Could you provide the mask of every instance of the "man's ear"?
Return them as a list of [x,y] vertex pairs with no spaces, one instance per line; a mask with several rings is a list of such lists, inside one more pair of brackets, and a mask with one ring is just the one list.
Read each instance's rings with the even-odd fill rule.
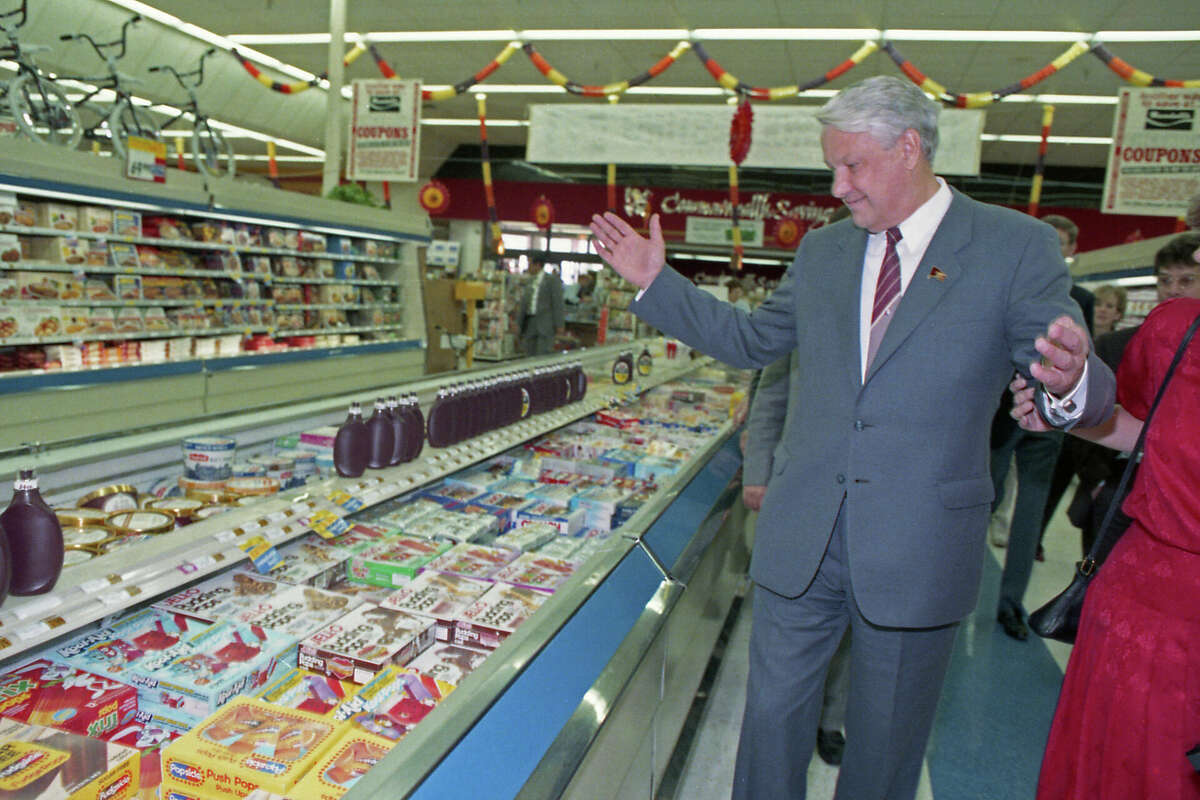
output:
[[909,169],[914,169],[923,156],[923,150],[919,133],[914,128],[908,128],[902,133],[898,142],[901,146],[905,166]]

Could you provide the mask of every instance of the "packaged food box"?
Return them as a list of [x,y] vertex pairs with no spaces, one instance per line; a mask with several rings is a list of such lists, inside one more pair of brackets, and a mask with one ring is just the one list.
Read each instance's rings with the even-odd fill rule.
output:
[[37,220],[36,203],[18,198],[16,202],[15,209],[11,224],[27,227],[31,227],[36,226]]
[[345,550],[325,544],[316,534],[292,541],[278,548],[280,563],[271,570],[271,577],[277,580],[289,583],[325,588],[346,573],[346,563],[349,555]]
[[118,299],[107,280],[103,278],[94,277],[86,279],[84,287],[84,295],[86,299],[94,301],[114,301]]
[[490,581],[426,569],[409,584],[393,592],[382,604],[385,608],[395,609],[432,618],[436,622],[435,637],[440,642],[452,642],[455,619],[492,586]]
[[161,764],[162,750],[170,743],[182,735],[181,731],[160,726],[151,721],[143,722],[134,720],[103,736],[103,741],[135,749],[140,753],[139,780],[139,790],[141,798],[150,797],[162,781]]
[[455,689],[454,685],[405,667],[390,667],[377,676],[339,709],[338,716],[348,718],[355,726],[375,735],[383,736],[394,741],[402,737],[417,724],[446,696]]
[[277,793],[287,793],[334,742],[339,731],[337,723],[314,714],[278,707],[257,699],[239,697],[206,719],[195,729],[166,747],[163,753],[163,798],[172,790],[207,792],[212,797],[241,798],[258,788]]
[[520,495],[498,492],[493,492],[478,497],[471,501],[471,505],[476,505],[489,509],[499,509],[505,512],[505,520],[501,530],[507,530],[515,524],[517,512],[523,508],[533,505],[536,501]]
[[144,670],[139,680],[143,697],[149,697],[193,715],[207,716],[237,695],[262,686],[269,680],[278,659],[297,641],[295,637],[260,627],[223,620],[187,640],[192,651],[151,672]]
[[137,708],[137,690],[133,687],[107,677],[43,659],[37,659],[0,675],[0,715],[24,723],[46,726],[94,737],[113,730],[132,720]]
[[402,530],[414,521],[429,514],[443,509],[442,505],[430,499],[417,497],[409,500],[399,507],[391,510],[377,518],[376,522],[389,527]]
[[585,514],[582,509],[571,510],[568,506],[543,502],[538,502],[530,506],[520,509],[517,513],[517,525],[519,526],[532,522],[541,522],[555,526],[561,534],[572,535],[583,529]]
[[350,597],[362,603],[368,603],[379,605],[394,591],[394,587],[381,587],[353,582],[343,577],[332,584],[327,590]]
[[484,662],[490,651],[459,644],[437,642],[406,665],[420,673],[457,686],[471,672]]
[[577,558],[576,554],[580,548],[582,540],[576,537],[558,536],[554,540],[538,548],[537,553],[546,557],[571,561],[575,563],[581,563],[581,559]]
[[444,506],[468,502],[486,492],[477,488],[458,484],[444,484],[421,492],[421,496],[440,503]]
[[389,665],[406,663],[430,645],[434,639],[434,625],[431,619],[373,605],[364,604],[300,642],[298,662],[300,668],[358,683],[367,683],[379,672]]
[[455,545],[427,565],[427,569],[478,579],[487,579],[501,567],[513,560],[517,554],[508,548],[492,547],[473,544],[461,543]]
[[499,507],[487,506],[472,502],[461,506],[454,507],[454,511],[460,518],[449,538],[456,543],[464,542],[484,544],[491,544],[495,537],[509,527],[512,522],[512,515],[510,510]]
[[32,239],[30,243],[30,257],[55,263],[72,264],[84,264],[87,259],[87,245],[84,240],[71,236],[57,236],[53,237],[37,237]]
[[116,235],[126,237],[141,237],[141,229],[142,217],[140,212],[121,209],[115,209],[113,212],[113,230]]
[[148,728],[159,728],[180,734],[186,733],[202,721],[205,717],[191,715],[178,708],[155,702],[139,697],[139,705],[134,720]]
[[257,697],[273,705],[301,710],[325,716],[332,717],[336,709],[362,689],[361,685],[304,670],[293,668],[276,677]]
[[507,548],[522,553],[537,550],[561,536],[557,526],[548,523],[536,522],[531,522],[517,527],[498,537],[492,542],[493,546]]
[[550,595],[544,592],[498,582],[458,618],[455,627],[455,643],[494,649],[520,625],[535,613]]
[[192,239],[191,232],[187,224],[181,220],[165,216],[149,215],[143,217],[141,226],[144,236],[148,238],[177,239]]
[[556,482],[541,482],[527,495],[532,499],[553,505],[559,505],[572,508],[580,491],[575,488],[573,479],[564,475]]
[[15,306],[0,306],[0,339],[4,339],[25,336],[22,332],[22,321],[25,315],[25,309]]
[[171,326],[168,318],[163,308],[159,307],[151,307],[144,309],[143,318],[145,330],[150,331],[165,331],[170,330]]
[[51,228],[64,231],[73,231],[78,229],[79,219],[79,210],[77,206],[68,204],[52,202],[40,202],[35,204],[36,227]]
[[516,586],[535,589],[552,593],[575,573],[576,564],[570,561],[554,558],[538,553],[523,553],[512,562],[500,569],[493,577],[495,581],[508,583]]
[[142,300],[142,283],[141,276],[137,275],[128,275],[118,274],[113,277],[115,293],[119,299],[126,300]]
[[57,274],[45,272],[17,272],[14,277],[17,283],[19,297],[23,300],[31,300],[40,301],[60,299],[60,286]]
[[207,624],[179,615],[166,613],[152,608],[145,608],[125,616],[108,626],[83,634],[53,648],[48,654],[50,658],[86,671],[112,677],[140,688],[146,684],[142,675],[151,673],[180,656],[193,652],[188,639],[208,629]]
[[88,312],[88,330],[89,334],[110,334],[116,332],[116,316],[115,309],[107,307],[92,308]]
[[395,745],[392,740],[350,727],[323,755],[290,792],[290,796],[307,800],[338,800]]
[[0,776],[5,796],[22,800],[127,800],[138,797],[140,755],[136,749],[46,727],[26,725],[13,720],[0,720]]
[[120,333],[137,333],[144,331],[144,324],[141,311],[136,307],[122,307],[116,310],[115,325],[115,332]]
[[11,192],[0,192],[0,225],[11,225],[16,224],[15,219],[17,212],[17,198],[15,194]]
[[652,456],[648,456],[639,460],[635,466],[634,477],[647,480],[661,479],[674,474],[682,468],[683,462],[678,459]]
[[335,547],[346,552],[347,557],[366,548],[383,543],[387,538],[389,528],[361,523],[355,523],[344,533],[322,541],[325,545]]
[[83,206],[78,208],[78,231],[102,234],[113,232],[113,209],[97,206]]
[[22,248],[20,239],[16,234],[0,234],[0,261],[11,263],[22,260]]
[[90,330],[90,323],[88,310],[83,308],[63,308],[61,317],[62,325],[62,330],[65,335],[72,336],[84,334]]
[[350,580],[380,586],[400,587],[416,576],[418,572],[434,559],[449,549],[449,542],[404,536],[387,539],[382,543],[354,553],[347,562],[347,576]]

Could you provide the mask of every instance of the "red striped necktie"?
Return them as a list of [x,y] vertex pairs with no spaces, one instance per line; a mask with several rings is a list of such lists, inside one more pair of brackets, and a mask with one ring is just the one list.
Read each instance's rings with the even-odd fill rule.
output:
[[886,232],[886,248],[877,281],[872,311],[870,337],[866,364],[869,370],[900,296],[901,280],[900,261],[895,245],[903,238],[899,227],[891,227]]

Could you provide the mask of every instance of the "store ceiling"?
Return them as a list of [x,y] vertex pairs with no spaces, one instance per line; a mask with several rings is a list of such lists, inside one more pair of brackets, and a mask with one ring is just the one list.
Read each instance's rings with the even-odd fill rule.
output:
[[[482,2],[394,2],[382,0],[348,0],[347,31],[363,34],[384,31],[679,28],[828,28],[1094,31],[1198,29],[1197,0],[1161,0],[1133,4],[1125,0],[906,0],[818,3],[781,0],[688,0],[578,4],[552,0],[486,0]],[[318,89],[290,95],[272,92],[250,77],[232,57],[221,57],[211,68],[200,94],[202,105],[216,119],[313,147],[323,147],[325,91]],[[920,70],[955,93],[998,90],[1044,67],[1067,49],[1066,42],[1006,43],[899,41],[896,47]],[[843,61],[862,44],[862,37],[830,41],[706,41],[710,57],[746,84],[771,88],[806,83]],[[328,31],[329,0],[153,0],[151,6],[221,36],[317,33]],[[81,44],[60,44],[58,34],[84,30],[99,37],[113,34],[132,12],[111,0],[31,0],[27,40],[52,44],[54,52],[41,58],[45,67],[67,73],[98,73],[99,61]],[[668,53],[678,39],[647,41],[541,41],[530,41],[553,67],[577,83],[603,85],[637,76]],[[377,47],[398,74],[442,86],[460,83],[488,64],[505,47],[503,40],[473,43],[383,43]],[[208,45],[152,21],[135,28],[122,70],[144,79],[137,93],[159,102],[179,102],[178,88],[145,72],[152,63],[190,64]],[[1200,79],[1200,41],[1110,42],[1110,51],[1156,78]],[[501,126],[500,120],[527,120],[530,103],[605,101],[564,93],[505,93],[488,93],[489,142],[496,147],[524,144],[526,128]],[[1035,92],[1114,98],[1125,82],[1088,52],[1037,86]],[[1114,105],[1058,103],[1052,134],[1071,137],[1111,135]],[[422,178],[432,175],[459,145],[478,145],[478,125],[426,125],[422,131]],[[1041,103],[998,103],[987,108],[986,134],[1039,135],[1042,118]],[[329,53],[327,44],[252,44],[256,50],[312,73],[325,72]],[[693,52],[686,52],[648,87],[716,87],[716,83]],[[1050,166],[1100,168],[1106,160],[1107,146],[1093,144],[1052,144],[1046,160]],[[520,50],[484,83],[550,85]],[[425,119],[473,121],[478,113],[472,93],[424,104]],[[982,151],[985,164],[1032,164],[1038,144],[986,142]],[[874,74],[901,74],[882,50],[823,88],[837,89]],[[621,103],[724,102],[721,98],[626,95]],[[368,54],[346,69],[347,79],[378,77],[379,71]],[[236,139],[239,151],[262,155],[266,145],[253,139]],[[781,99],[783,103],[822,103],[822,99]]]

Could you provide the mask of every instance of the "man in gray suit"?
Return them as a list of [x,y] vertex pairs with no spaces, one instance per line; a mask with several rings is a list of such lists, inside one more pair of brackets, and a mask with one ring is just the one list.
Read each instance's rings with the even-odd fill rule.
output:
[[531,276],[520,306],[518,323],[523,348],[526,355],[544,355],[552,352],[556,334],[563,333],[565,322],[565,310],[562,283],[555,266],[547,272],[541,262],[533,261],[530,270]]
[[1091,354],[1053,228],[1017,212],[979,203],[949,188],[932,170],[939,107],[908,81],[881,75],[844,90],[819,111],[825,160],[833,173],[832,193],[850,209],[852,218],[807,233],[780,287],[753,313],[745,314],[692,287],[688,280],[666,266],[660,221],[652,216],[646,239],[613,212],[593,217],[591,227],[600,256],[641,290],[631,309],[649,324],[735,367],[761,367],[795,350],[803,383],[797,385],[759,518],[751,568],[755,586],[747,700],[734,778],[734,798],[803,798],[827,666],[848,626],[851,638],[850,692],[846,718],[846,748],[836,790],[839,800],[912,799],[957,627],[977,602],[992,487],[988,471],[990,421],[1014,368],[1042,382],[1042,405],[1058,425],[1093,425],[1110,415],[1115,384],[1110,370]]

